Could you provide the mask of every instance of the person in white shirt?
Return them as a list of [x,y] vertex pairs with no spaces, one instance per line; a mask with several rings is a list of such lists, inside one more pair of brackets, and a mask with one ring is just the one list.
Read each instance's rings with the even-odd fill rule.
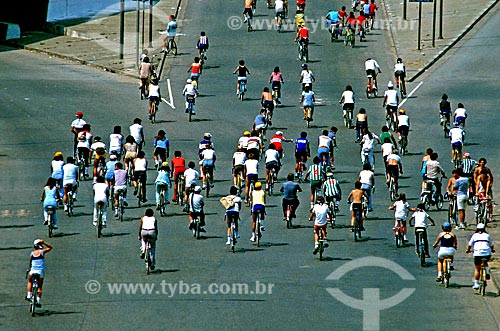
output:
[[243,134],[243,136],[239,138],[238,143],[238,148],[240,148],[244,151],[246,151],[248,146],[248,141],[250,137],[250,133],[249,131],[245,131]]
[[386,119],[387,125],[390,129],[389,125],[391,116],[393,116],[394,120],[396,123],[395,128],[397,128],[398,127],[397,122],[397,111],[399,102],[399,98],[398,91],[394,89],[393,83],[390,80],[387,86],[388,90],[385,91],[384,96],[383,103],[383,107],[386,107]]
[[244,173],[246,180],[245,195],[247,203],[249,200],[249,192],[250,184],[253,180],[253,182],[257,182],[258,178],[258,168],[259,162],[258,160],[253,157],[255,157],[253,153],[249,153],[248,158],[245,162],[245,169]]
[[280,17],[283,19],[285,18],[284,11],[284,1],[282,0],[275,0],[275,24],[278,29],[278,17],[282,16]]
[[[381,143],[379,137],[373,133],[368,130],[368,128],[363,128],[363,135],[360,143],[361,147],[361,160],[363,164],[368,163],[373,171],[374,169],[374,149],[376,142]],[[368,160],[365,159],[368,158]]]
[[94,206],[93,221],[93,225],[96,226],[98,219],[98,208],[102,209],[102,226],[106,228],[107,214],[107,206],[109,194],[109,190],[108,186],[105,182],[104,177],[98,175],[96,182],[93,186],[94,198]]
[[381,144],[381,149],[385,167],[387,174],[387,159],[388,155],[392,154],[392,152],[395,147],[392,143],[390,139],[391,138],[386,137],[384,140],[382,146]]
[[90,155],[90,147],[92,143],[93,136],[90,131],[91,127],[90,124],[85,124],[82,129],[78,134],[78,141],[77,145],[78,153],[78,160],[84,159],[84,176],[88,178],[88,171]]
[[402,227],[403,231],[403,240],[407,242],[407,225],[406,223],[409,210],[410,211],[416,211],[416,208],[410,208],[408,203],[406,200],[406,193],[400,193],[398,199],[394,203],[394,204],[389,207],[389,210],[394,210],[394,219],[395,217],[394,229],[397,227]]
[[139,152],[142,148],[142,146],[145,142],[144,135],[144,129],[142,125],[142,121],[139,117],[134,119],[134,124],[129,127],[130,133],[130,134],[134,139],[137,144]]
[[401,80],[403,89],[402,94],[406,96],[406,86],[405,84],[406,70],[405,66],[401,58],[397,58],[397,62],[394,66],[394,73],[396,84],[397,86],[400,78]]
[[368,211],[371,212],[373,211],[372,202],[372,190],[375,185],[374,176],[374,174],[369,164],[364,164],[363,169],[359,174],[359,182],[361,182],[362,186],[361,185],[361,190],[365,191],[368,198]]
[[[398,127],[397,133],[398,135],[398,140],[401,140],[401,136],[409,137],[408,136],[410,125],[410,121],[409,117],[406,113],[406,109],[400,109],[399,111],[399,115],[397,119]],[[408,139],[407,142],[408,144]]]
[[83,112],[80,111],[76,113],[76,119],[72,121],[70,128],[70,130],[74,135],[74,146],[73,157],[76,158],[77,156],[77,147],[78,141],[77,137],[79,132],[83,130],[83,126],[88,123],[83,119]]
[[321,231],[323,239],[323,244],[325,248],[329,246],[327,240],[327,230],[329,210],[328,204],[326,204],[323,196],[318,196],[316,199],[316,204],[312,208],[311,213],[309,217],[309,221],[312,221],[314,217],[314,249],[313,254],[316,255],[319,249],[319,231]]
[[141,253],[140,258],[144,259],[146,251],[146,239],[149,239],[151,243],[151,251],[152,259],[150,267],[151,270],[154,270],[156,262],[155,257],[156,243],[158,235],[158,227],[156,218],[154,216],[154,211],[150,208],[145,210],[145,215],[140,219],[138,239],[141,241]]
[[[430,225],[435,226],[434,220],[426,213],[425,208],[425,204],[420,202],[417,206],[416,210],[411,217],[409,221],[410,227],[413,226],[415,227],[415,241],[416,253],[419,254],[419,250],[420,242],[418,242],[418,237],[417,232],[422,232],[423,239],[424,243],[424,249],[426,257],[428,258],[430,257],[428,247],[428,243],[426,227],[429,226],[428,221],[432,224]],[[414,221],[414,225],[412,225],[412,220]]]
[[64,194],[63,196],[64,210],[67,211],[67,196],[68,192],[72,192],[74,201],[76,201],[77,190],[78,186],[78,173],[79,169],[74,163],[74,157],[67,157],[67,161],[63,168],[63,180]]
[[160,88],[158,84],[158,79],[154,78],[150,82],[149,86],[148,103],[148,108],[149,120],[151,121],[156,113],[158,109],[159,104],[161,101],[161,93]]
[[455,123],[458,125],[461,125],[464,129],[465,127],[465,121],[468,115],[467,116],[467,112],[462,103],[458,103],[458,108],[455,110],[453,118]]
[[190,219],[189,229],[193,231],[193,234],[195,234],[194,223],[194,219],[198,217],[200,221],[200,227],[199,232],[206,232],[205,227],[204,229],[205,223],[204,200],[203,196],[200,194],[202,190],[200,186],[195,186],[193,192],[188,196],[189,206],[189,221]]
[[351,115],[354,110],[355,99],[353,90],[351,85],[347,85],[344,92],[343,92],[341,97],[339,101],[339,103],[343,105],[343,116],[347,115],[346,114],[346,111],[351,110]]
[[188,164],[188,169],[186,169],[184,173],[185,185],[185,198],[184,211],[187,212],[188,200],[189,193],[190,193],[192,189],[196,186],[197,182],[197,180],[201,177],[199,172],[198,171],[194,169],[195,165],[196,164],[192,161],[191,160]]
[[185,97],[185,106],[186,114],[189,110],[189,104],[188,99],[192,99],[193,107],[192,112],[194,115],[195,111],[195,99],[197,95],[198,97],[198,92],[196,86],[191,79],[187,79],[186,83],[183,89],[182,93]]
[[373,84],[377,89],[377,74],[382,72],[381,71],[380,67],[377,62],[377,61],[371,58],[368,58],[365,62],[365,69],[367,76],[367,85],[371,86],[372,85],[372,81],[371,81],[373,78]]
[[205,189],[207,184],[207,172],[210,177],[210,182],[209,184],[212,189],[214,186],[213,181],[214,183],[214,171],[216,158],[215,151],[210,147],[206,149],[205,149],[201,152],[201,156],[202,158],[200,162],[202,166],[203,185],[203,189]]
[[456,124],[454,124],[452,129],[450,129],[449,134],[451,146],[451,151],[452,163],[454,159],[455,160],[455,151],[456,149],[459,154],[456,158],[460,160],[462,159],[462,151],[464,136],[465,135],[464,131],[461,127]]
[[274,177],[277,178],[281,165],[279,153],[276,149],[275,145],[271,143],[265,153],[266,173],[266,185],[268,185],[270,179],[269,178],[269,171],[274,168]]
[[303,92],[307,83],[312,91],[312,83],[315,82],[315,78],[313,73],[310,69],[309,71],[308,65],[304,63],[304,64],[301,65],[302,70],[300,76],[299,83],[303,84],[302,85],[302,90]]
[[[479,286],[479,277],[482,260],[484,257],[488,262],[491,258],[491,254],[495,252],[495,247],[490,235],[486,232],[484,223],[479,223],[476,227],[476,231],[470,239],[466,253],[470,253],[472,249],[474,250],[473,254],[474,258],[474,283],[473,288],[478,290]],[[486,276],[488,280],[490,278],[490,274],[489,270],[488,263],[486,263]]]
[[109,146],[109,151],[110,153],[114,152],[117,156],[117,160],[119,161],[121,157],[123,146],[123,141],[124,137],[121,133],[121,126],[114,126],[113,132],[109,137],[110,141]]
[[239,188],[237,184],[238,182],[238,177],[242,178],[244,172],[245,162],[247,158],[246,154],[243,149],[239,145],[238,147],[233,155],[233,160],[232,164],[233,168],[233,184],[239,189],[241,189],[241,183]]

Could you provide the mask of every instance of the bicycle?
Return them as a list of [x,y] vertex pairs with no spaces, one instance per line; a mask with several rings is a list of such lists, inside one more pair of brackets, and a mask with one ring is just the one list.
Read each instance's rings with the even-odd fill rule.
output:
[[353,109],[347,109],[343,111],[343,116],[344,124],[347,129],[352,129],[353,127]]
[[447,114],[445,115],[440,115],[444,118],[441,124],[442,124],[443,128],[444,136],[444,138],[449,138],[449,132],[451,128],[451,124],[449,116],[451,115]]
[[281,13],[277,15],[277,29],[278,33],[281,33],[282,29],[283,19],[283,15],[284,15],[282,11]]
[[379,97],[378,96],[378,88],[375,80],[372,75],[368,75],[367,77],[368,81],[366,88],[366,93],[367,99],[368,99],[373,96],[375,98]]
[[[235,185],[238,190],[238,191],[237,195],[240,196],[242,192],[243,182],[243,174],[241,170],[240,172],[236,174],[236,180]],[[234,169],[233,170],[234,172]]]
[[481,258],[481,263],[479,277],[479,287],[478,292],[481,296],[485,296],[488,276],[486,271],[488,259],[486,258]]
[[355,40],[354,31],[350,28],[347,27],[345,30],[344,37],[344,45],[346,46],[350,45],[353,49],[355,46]]
[[402,220],[397,219],[397,225],[393,228],[394,232],[395,243],[397,248],[400,248],[404,243],[404,232],[402,224]]
[[84,181],[86,179],[85,172],[85,162],[83,158],[83,157],[78,156],[77,158],[78,158],[77,162],[78,168],[78,177],[80,181]]
[[352,229],[354,240],[356,242],[360,239],[362,238],[361,232],[362,230],[361,223],[361,219],[363,211],[364,210],[356,210],[353,228]]
[[477,211],[476,209],[475,214],[476,224],[483,223],[487,226],[487,223],[492,221],[492,215],[491,211],[492,207],[492,200],[489,198],[482,196],[481,195],[478,199]]
[[187,110],[188,114],[188,121],[191,122],[192,120],[192,116],[194,115],[195,111],[195,96],[193,95],[188,95],[186,98],[186,100],[188,104]]
[[96,227],[97,233],[97,238],[101,238],[102,237],[103,219],[102,221],[103,215],[103,211],[105,207],[104,202],[100,201],[96,204],[98,214]]
[[45,207],[48,217],[48,224],[47,222],[48,234],[48,235],[50,239],[53,235],[54,227],[54,216],[56,212],[56,207],[52,206],[49,206]]
[[257,247],[260,247],[260,241],[262,236],[261,225],[261,211],[258,211],[256,217],[256,229],[255,227],[256,243]]
[[306,162],[305,162],[301,160],[301,161],[298,162],[298,166],[297,179],[299,183],[303,181],[304,177],[304,173],[306,170]]
[[299,60],[303,61],[307,63],[309,58],[308,51],[308,42],[299,40],[298,43],[298,56]]
[[148,82],[148,78],[142,78],[141,76],[140,81],[140,96],[141,100],[147,99],[148,98],[147,87]]
[[174,39],[175,38],[169,38],[168,42],[166,44],[166,49],[165,53],[167,54],[172,53],[174,56],[177,55],[178,50],[177,45]]
[[457,146],[453,146],[453,159],[452,159],[454,166],[455,169],[462,168],[462,155],[461,148],[460,148]]
[[177,201],[176,201],[178,205],[183,205],[185,196],[185,178],[183,174],[179,174],[181,175],[178,175],[177,188]]
[[123,190],[119,190],[115,193],[118,194],[118,206],[117,210],[118,218],[120,221],[121,222],[123,222],[124,212],[124,192]]
[[[236,233],[236,227],[235,218],[233,217],[231,217],[231,222],[230,233],[231,241],[230,250],[233,252],[231,253],[235,253],[235,246],[237,242]],[[226,223],[227,216],[225,213],[225,218],[224,223]]]
[[453,226],[458,226],[458,212],[456,198],[456,194],[451,193],[453,194],[448,194],[449,203],[448,214],[448,219],[449,223]]
[[71,189],[68,190],[67,195],[67,213],[68,217],[71,217],[73,214],[74,216],[74,203],[73,190],[71,186]]
[[151,236],[147,235],[143,237],[143,238],[145,242],[145,258],[146,274],[149,275],[151,270],[154,270],[154,257],[152,249],[152,244],[151,240],[152,240]]
[[426,180],[424,190],[422,193],[421,198],[421,202],[425,204],[426,210],[428,210],[431,205],[435,205],[438,210],[441,210],[443,206],[443,198],[442,194],[438,194],[434,191],[434,187],[435,185],[433,180]]
[[423,267],[427,266],[426,265],[425,259],[426,259],[425,245],[423,233],[425,232],[425,228],[418,228],[414,230],[417,237],[417,241],[416,241],[418,244],[417,251],[418,257],[419,255],[420,265]]
[[247,206],[251,208],[252,206],[252,194],[254,190],[255,182],[254,180],[251,180],[249,185],[248,196],[246,198],[246,202]]
[[142,184],[143,186],[142,179],[143,178],[138,178],[137,187],[137,193],[138,203],[138,207],[141,207],[141,203],[143,199],[142,193],[143,195],[142,188]]
[[391,110],[388,110],[386,113],[386,125],[389,129],[393,131],[397,131],[397,127],[398,125],[396,112]]
[[310,106],[306,106],[304,107],[305,111],[305,116],[304,120],[306,121],[307,128],[310,128],[310,122],[314,121],[313,120],[313,117],[314,107]]
[[[40,274],[34,273],[31,276],[32,287],[31,292],[31,298],[29,299],[30,307],[30,313],[33,318],[35,315],[36,308],[41,306],[38,301],[38,291],[40,280]],[[26,277],[28,277],[29,272],[29,268],[26,273]]]
[[322,261],[323,261],[323,255],[325,248],[323,233],[324,232],[320,229],[318,232],[318,242],[317,253],[319,253],[319,260]]
[[402,155],[406,155],[408,152],[407,146],[408,144],[408,139],[407,135],[401,134],[400,144],[399,148],[400,150],[400,154]]
[[246,80],[239,80],[239,89],[238,96],[241,101],[243,101],[245,93],[247,90],[246,84]]
[[276,107],[280,104],[279,100],[279,96],[280,90],[278,86],[274,86],[272,89],[272,97],[274,106]]
[[289,229],[293,228],[292,219],[292,205],[291,203],[287,203],[285,211],[285,219],[287,227],[287,229]]
[[403,88],[403,79],[402,79],[398,77],[396,77],[396,85],[398,89],[400,94],[402,97],[403,99],[406,95],[405,92]]
[[362,211],[363,219],[367,219],[366,218],[368,214],[368,198],[365,196],[363,196],[362,199]]
[[392,201],[396,201],[398,197],[397,191],[394,178],[393,176],[390,177],[389,186],[389,192],[390,200]]
[[273,168],[271,168],[268,173],[267,183],[267,190],[270,196],[272,196],[274,188],[275,176],[275,169]]
[[167,206],[167,202],[166,191],[164,187],[162,186],[160,190],[160,195],[159,206],[160,216],[162,217],[166,216]]
[[[203,170],[205,174],[206,182],[206,188],[205,186],[206,193],[206,197],[209,198],[210,190],[213,184],[212,185],[212,181],[209,169],[210,169],[210,166],[205,166],[204,165]],[[215,166],[211,166],[212,170],[214,167]]]
[[[335,200],[336,199],[332,198],[331,199],[328,203],[329,212],[328,213],[328,221],[330,224],[332,229],[334,229],[336,224],[336,209]],[[328,197],[327,200],[329,200]]]
[[149,115],[149,118],[151,122],[151,124],[154,124],[156,121],[156,114],[158,110],[158,106],[159,106],[157,101],[153,101],[155,102],[152,102],[152,111]]
[[336,41],[338,41],[339,36],[341,32],[339,24],[333,25],[334,24],[330,24],[330,26],[329,30],[331,37],[330,35],[330,40],[332,43]]
[[444,284],[445,288],[448,288],[449,287],[449,283],[451,276],[451,264],[452,260],[451,257],[447,256],[443,259],[443,269],[442,274],[443,272],[442,280],[442,284]]
[[197,239],[200,239],[200,230],[201,226],[200,223],[200,219],[198,215],[194,218],[193,222],[194,224],[193,232],[193,236]]
[[128,186],[131,187],[133,186],[133,182],[134,172],[133,164],[131,160],[129,160],[128,164],[127,173],[128,171],[127,180]]

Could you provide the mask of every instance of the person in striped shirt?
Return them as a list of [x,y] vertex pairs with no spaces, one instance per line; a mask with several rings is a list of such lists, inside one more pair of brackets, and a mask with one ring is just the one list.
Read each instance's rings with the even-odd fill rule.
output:
[[305,177],[305,180],[310,179],[310,186],[311,192],[310,199],[311,209],[314,205],[314,196],[317,189],[321,189],[322,183],[325,177],[323,168],[320,164],[320,158],[316,155],[313,160],[313,164],[309,166],[308,170]]
[[206,35],[205,31],[203,31],[200,33],[200,37],[198,39],[196,48],[198,49],[199,53],[199,57],[201,60],[203,55],[203,60],[207,60],[207,57],[203,53],[207,51],[209,47],[208,37]]
[[469,184],[472,189],[468,191],[472,192],[471,193],[468,199],[472,199],[474,195],[475,189],[475,183],[473,179],[474,175],[474,171],[476,166],[476,161],[472,159],[469,152],[463,152],[462,167],[463,177],[467,177],[469,180]]
[[325,198],[327,203],[330,203],[330,201],[334,201],[335,203],[335,211],[338,211],[338,207],[340,202],[342,198],[342,194],[340,186],[338,180],[334,178],[334,173],[330,171],[325,174],[327,178],[324,182],[322,186],[323,194]]

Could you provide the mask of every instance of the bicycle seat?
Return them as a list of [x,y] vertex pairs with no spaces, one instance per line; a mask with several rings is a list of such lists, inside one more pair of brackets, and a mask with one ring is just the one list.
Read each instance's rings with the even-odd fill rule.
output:
[[416,227],[415,232],[425,232],[425,228],[417,228]]
[[54,214],[56,210],[57,209],[53,206],[46,206],[45,208],[46,212],[50,215],[50,214]]

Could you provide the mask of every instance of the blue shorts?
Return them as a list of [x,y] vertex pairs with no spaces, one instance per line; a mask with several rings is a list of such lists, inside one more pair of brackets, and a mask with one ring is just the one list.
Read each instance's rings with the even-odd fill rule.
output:
[[265,213],[265,206],[261,204],[257,204],[252,207],[252,213],[256,213],[258,212]]
[[248,180],[256,182],[258,179],[258,174],[247,174],[247,176],[246,176]]
[[452,148],[456,148],[460,150],[461,150],[462,146],[462,143],[460,142],[454,142],[456,143],[452,143]]

